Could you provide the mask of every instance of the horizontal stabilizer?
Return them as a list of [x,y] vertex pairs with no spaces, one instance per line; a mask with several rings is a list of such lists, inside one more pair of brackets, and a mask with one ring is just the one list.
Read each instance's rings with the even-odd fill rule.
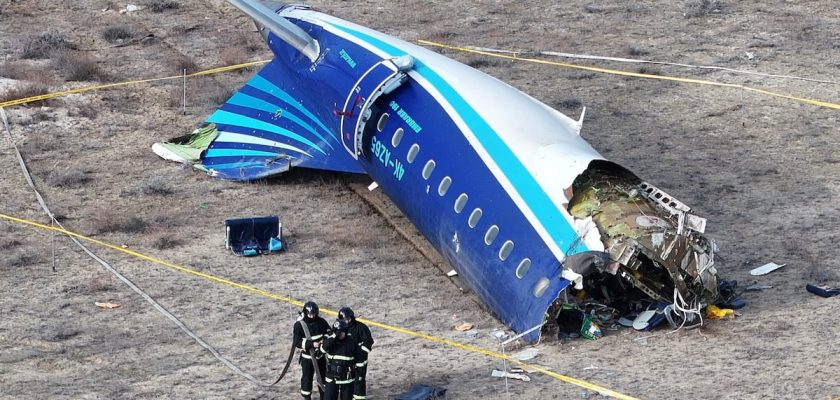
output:
[[315,103],[301,100],[305,93],[292,94],[284,88],[283,76],[272,61],[252,78],[208,118],[205,125],[191,134],[173,139],[166,143],[157,143],[152,147],[156,154],[168,160],[189,163],[221,179],[249,181],[283,173],[294,167],[298,167],[357,173],[364,172],[358,163],[343,149],[338,138],[335,117],[330,110],[313,109],[303,105]]

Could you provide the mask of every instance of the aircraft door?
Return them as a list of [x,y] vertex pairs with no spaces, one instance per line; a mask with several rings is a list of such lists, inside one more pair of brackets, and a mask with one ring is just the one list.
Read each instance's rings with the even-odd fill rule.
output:
[[404,83],[407,79],[406,71],[413,67],[413,59],[407,55],[400,57],[381,61],[369,69],[357,82],[346,98],[342,111],[338,113],[341,117],[340,126],[342,143],[346,150],[356,159],[363,153],[362,135],[365,127],[372,114],[372,106],[380,96],[390,93]]

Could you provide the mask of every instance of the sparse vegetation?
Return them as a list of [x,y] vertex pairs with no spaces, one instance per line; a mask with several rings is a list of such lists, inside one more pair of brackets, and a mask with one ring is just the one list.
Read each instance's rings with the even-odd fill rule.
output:
[[662,75],[662,71],[658,69],[645,66],[644,66],[637,68],[637,72],[641,74],[652,75]]
[[634,46],[631,46],[628,50],[628,54],[632,56],[643,56],[648,55],[651,53],[650,52],[642,48]]
[[170,64],[176,72],[181,73],[185,70],[187,74],[193,73],[198,71],[198,66],[189,56],[185,55],[180,55],[175,57],[170,60]]
[[497,59],[477,58],[473,58],[465,62],[467,65],[473,68],[479,69],[487,67],[493,67],[498,66],[502,63]]
[[24,45],[22,57],[26,59],[43,59],[50,58],[53,53],[57,51],[64,51],[71,50],[75,48],[72,44],[65,40],[64,36],[60,33],[51,31],[42,33],[38,36],[30,38]]
[[141,184],[139,188],[140,192],[146,195],[168,195],[173,193],[172,189],[170,188],[166,179],[159,176],[154,177],[150,178]]
[[582,106],[582,101],[575,97],[566,97],[556,101],[552,104],[554,108],[574,109],[578,108]]
[[691,0],[686,3],[686,7],[684,15],[687,18],[703,17],[711,13],[717,13],[721,12],[722,8],[721,0]]
[[169,215],[163,214],[157,214],[150,217],[149,222],[150,227],[157,229],[162,228],[172,228],[180,225],[177,219]]
[[102,33],[102,37],[108,42],[113,44],[120,43],[127,39],[131,38],[133,34],[129,28],[125,26],[121,25],[116,25],[106,28]]
[[82,117],[93,120],[97,117],[99,112],[97,108],[88,104],[83,104],[78,106],[71,109],[68,113],[69,116],[75,116]]
[[[19,83],[19,84],[1,93],[0,94],[0,102],[3,102],[22,99],[47,94],[49,91],[48,87],[42,84],[36,83]],[[41,106],[46,104],[48,100],[42,100],[36,102],[26,103],[26,105],[33,106]]]
[[67,168],[63,169],[55,169],[49,174],[46,180],[47,184],[54,187],[68,187],[77,186],[90,180],[90,178],[86,172],[75,168]]
[[116,288],[113,284],[113,278],[109,275],[104,276],[100,276],[92,280],[88,285],[88,290],[92,293],[103,292],[113,290]]
[[118,215],[112,210],[104,207],[92,215],[90,220],[91,228],[94,233],[122,232],[129,233],[139,233],[145,231],[148,225],[145,221],[138,217],[134,216],[129,217]]
[[105,80],[105,75],[91,56],[84,53],[80,53],[69,50],[57,50],[52,53],[50,57],[53,65],[67,81],[100,81]]
[[52,83],[54,79],[52,72],[38,66],[27,65],[20,62],[5,62],[0,64],[0,77],[4,77],[17,80],[25,80],[46,85]]
[[232,97],[236,90],[234,89],[218,86],[208,92],[206,98],[208,105],[213,105],[217,106],[222,104],[226,102],[230,97]]
[[30,123],[38,123],[48,121],[55,121],[56,117],[52,113],[44,111],[37,111],[31,116]]
[[180,6],[177,1],[169,0],[150,0],[146,2],[146,6],[153,12],[159,13],[164,11],[178,9]]
[[7,250],[21,245],[21,242],[17,240],[13,239],[9,239],[3,238],[5,239],[0,239],[0,250]]
[[9,257],[8,257],[4,263],[11,267],[21,267],[30,265],[35,264],[39,261],[38,257],[29,253],[23,251],[19,251],[14,253]]
[[584,10],[588,13],[594,14],[596,13],[600,13],[604,12],[604,9],[596,5],[590,4],[584,6]]
[[[247,61],[247,57],[244,52],[241,48],[231,47],[225,47],[220,53],[220,60],[223,65],[235,65],[244,63]],[[245,70],[244,69],[239,71],[241,72]]]
[[184,242],[180,239],[174,238],[171,235],[165,234],[158,236],[152,241],[152,247],[155,249],[161,250],[174,248],[183,245]]

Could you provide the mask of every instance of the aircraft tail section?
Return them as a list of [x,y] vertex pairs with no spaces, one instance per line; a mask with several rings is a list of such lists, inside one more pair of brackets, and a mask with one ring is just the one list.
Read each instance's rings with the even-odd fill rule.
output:
[[189,163],[221,179],[249,181],[283,173],[294,167],[300,167],[345,172],[363,173],[357,161],[350,156],[342,147],[335,131],[334,121],[325,120],[326,110],[313,110],[307,106],[315,103],[298,98],[304,95],[292,96],[284,87],[295,83],[284,79],[284,75],[278,68],[276,59],[264,67],[207,119],[205,126],[187,136],[174,139],[166,143],[156,143],[153,147],[154,152],[166,159]]

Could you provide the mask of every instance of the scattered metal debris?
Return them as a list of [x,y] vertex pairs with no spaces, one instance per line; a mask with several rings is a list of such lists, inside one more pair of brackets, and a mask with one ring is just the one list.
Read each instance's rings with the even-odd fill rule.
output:
[[772,285],[755,284],[751,284],[753,285],[749,285],[744,288],[744,291],[761,291],[774,288],[773,287]]
[[514,373],[503,371],[496,370],[494,369],[491,374],[492,377],[496,377],[514,379],[520,380],[526,382],[530,382],[531,378],[527,375],[518,373]]
[[602,335],[601,327],[631,326],[640,330],[647,330],[667,320],[675,328],[701,323],[701,309],[722,300],[714,258],[718,246],[704,235],[706,220],[691,213],[691,209],[668,194],[615,165],[593,163],[572,185],[568,210],[575,219],[579,235],[591,251],[570,255],[564,263],[564,268],[572,273],[564,277],[576,285],[552,305],[550,312],[558,326],[558,336],[571,337],[577,335],[594,340]]
[[835,296],[840,295],[840,288],[831,287],[826,285],[820,285],[806,284],[806,290],[809,292],[825,298],[827,298]]
[[112,309],[121,307],[119,306],[121,305],[108,301],[106,302],[95,302],[95,305],[101,308],[108,309]]
[[759,267],[755,268],[750,271],[750,275],[757,276],[765,275],[778,269],[785,266],[787,264],[778,264],[774,262],[770,262]]
[[463,332],[468,331],[473,329],[474,325],[470,323],[465,322],[460,324],[455,327],[455,330]]
[[535,358],[539,353],[539,349],[531,347],[521,351],[513,355],[514,358],[520,361],[527,361]]
[[500,329],[496,329],[490,334],[494,337],[499,340],[503,340],[509,337],[507,333]]

